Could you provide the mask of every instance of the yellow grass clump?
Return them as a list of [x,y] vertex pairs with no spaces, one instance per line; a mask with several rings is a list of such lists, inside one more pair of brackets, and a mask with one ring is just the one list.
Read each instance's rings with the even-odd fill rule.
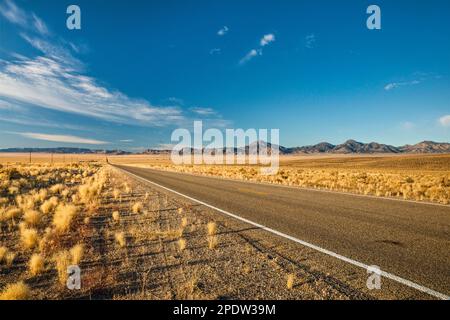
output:
[[209,236],[207,237],[208,243],[208,245],[209,249],[213,250],[217,247],[218,243],[218,239],[217,236],[213,235],[214,236]]
[[52,197],[48,200],[44,201],[40,207],[41,212],[45,214],[47,214],[53,211],[57,206],[59,201],[57,197]]
[[188,223],[188,221],[187,217],[183,217],[181,221],[181,228],[183,228],[183,229],[187,227]]
[[6,266],[11,267],[13,264],[16,257],[16,254],[12,252],[8,252],[5,257]]
[[116,189],[114,189],[113,192],[113,196],[115,200],[119,200],[120,196],[120,190]]
[[24,221],[30,226],[36,226],[40,224],[41,220],[41,213],[35,210],[26,210],[23,216]]
[[29,299],[30,295],[30,290],[27,285],[26,285],[22,282],[17,282],[19,283],[11,284],[7,285],[4,289],[0,294],[0,300],[25,300]]
[[44,269],[44,259],[41,255],[37,254],[33,254],[30,259],[29,264],[29,270],[31,275],[34,276],[38,275],[42,273]]
[[72,265],[79,265],[83,257],[84,253],[84,246],[81,244],[77,244],[70,250],[70,254],[72,259],[71,261]]
[[119,232],[115,233],[115,239],[119,246],[123,248],[124,247],[126,246],[126,240],[125,233],[123,232]]
[[132,190],[128,184],[126,183],[124,183],[124,191],[126,194],[130,194],[132,191]]
[[182,238],[178,240],[178,244],[180,251],[184,251],[186,247],[186,243],[187,243],[185,239]]
[[56,208],[55,213],[53,219],[53,225],[55,228],[57,232],[63,233],[69,230],[72,221],[74,217],[77,213],[77,207],[73,205],[65,204],[61,204]]
[[113,221],[118,222],[120,221],[120,213],[118,211],[114,211],[112,214]]
[[39,238],[37,230],[31,228],[21,227],[20,230],[20,236],[21,242],[23,247],[28,250],[32,249],[38,244],[39,240]]
[[64,185],[60,184],[58,184],[51,186],[50,189],[49,189],[52,194],[58,194],[62,192],[65,188]]
[[67,281],[68,277],[68,275],[67,270],[71,263],[72,258],[70,252],[66,251],[59,251],[54,257],[55,264],[60,284],[65,285]]
[[216,234],[217,230],[217,226],[215,222],[209,222],[207,225],[207,230],[208,236],[212,236]]
[[286,285],[287,289],[291,290],[293,288],[295,280],[295,275],[293,274],[289,274],[287,277],[287,281]]
[[21,209],[17,208],[11,208],[5,212],[4,217],[7,220],[14,220],[18,218],[22,215],[23,211]]
[[141,213],[143,209],[143,204],[140,202],[136,202],[132,207],[132,212],[136,214]]
[[0,264],[4,261],[8,252],[8,249],[6,247],[2,246],[1,248],[0,246]]

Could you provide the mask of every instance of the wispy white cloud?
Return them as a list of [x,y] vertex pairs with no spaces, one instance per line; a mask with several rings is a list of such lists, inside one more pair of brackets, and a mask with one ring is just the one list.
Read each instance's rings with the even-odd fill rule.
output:
[[83,65],[62,49],[38,39],[37,41],[31,41],[46,54],[32,59],[28,58],[0,64],[0,97],[17,100],[22,103],[64,112],[68,112],[115,122],[140,125],[159,126],[183,120],[182,111],[177,107],[165,107],[155,106],[144,100],[131,98],[119,91],[109,89],[99,84],[97,79],[82,74]]
[[13,134],[16,134],[28,138],[38,140],[55,142],[66,143],[81,144],[100,145],[109,144],[108,142],[92,139],[88,139],[80,137],[68,135],[59,135],[39,133],[25,132],[17,132]]
[[275,41],[275,35],[273,34],[266,34],[268,35],[264,35],[262,39],[260,41],[260,46],[263,47]]
[[241,65],[247,63],[249,61],[253,58],[259,55],[262,55],[262,50],[260,49],[253,49],[247,53],[240,61],[240,63]]
[[410,86],[421,84],[427,81],[434,80],[438,80],[443,78],[442,75],[437,74],[428,72],[414,72],[410,79],[406,81],[393,82],[386,84],[384,88],[387,92],[388,91],[401,87]]
[[441,125],[445,127],[450,127],[450,115],[445,115],[440,118],[439,119],[440,126]]
[[192,112],[202,116],[208,116],[215,115],[217,114],[215,110],[211,108],[195,107],[189,109],[192,111]]
[[124,140],[119,140],[119,142],[128,143],[135,141],[131,139],[122,139]]
[[[39,107],[66,113],[70,113],[112,122],[131,125],[148,126],[173,126],[186,125],[190,120],[184,113],[181,107],[183,103],[182,99],[173,98],[169,99],[170,104],[160,105],[155,105],[144,99],[131,97],[117,89],[111,88],[100,80],[88,75],[86,71],[87,67],[76,55],[82,51],[79,47],[65,40],[52,35],[44,22],[34,14],[25,12],[10,0],[0,1],[0,13],[13,23],[18,26],[18,34],[32,46],[41,52],[38,56],[30,57],[12,53],[12,58],[8,60],[0,60],[0,100],[14,101],[30,110]],[[2,122],[7,120],[3,104],[2,115]],[[18,115],[17,119],[23,122],[28,122],[28,118],[21,119]],[[33,26],[33,34],[30,29],[29,25]]]
[[33,13],[32,16],[33,24],[36,29],[40,34],[45,35],[49,34],[49,31],[46,25],[43,21],[43,20]]
[[314,47],[316,42],[316,38],[315,34],[310,34],[305,37],[305,47],[309,49],[315,48]]
[[226,35],[228,33],[229,29],[227,26],[225,26],[221,28],[217,33],[217,35],[222,36]]
[[257,56],[261,56],[263,53],[263,47],[264,47],[275,41],[275,35],[273,34],[265,34],[261,39],[259,43],[259,47],[255,49],[250,50],[239,62],[240,66],[248,62]]
[[36,32],[42,35],[49,35],[49,30],[43,20],[33,13],[28,14],[28,13],[21,9],[11,0],[4,0],[0,5],[0,14],[4,16],[8,21],[21,27],[28,30]]
[[18,7],[17,7],[13,1],[9,0],[6,0],[2,2],[4,3],[0,3],[0,12],[6,19],[12,23],[17,24],[23,27],[26,27],[27,23],[27,16],[25,12]]
[[410,86],[419,84],[423,81],[417,80],[412,80],[414,81],[398,82],[393,82],[388,84],[383,88],[387,91],[388,91],[404,86]]

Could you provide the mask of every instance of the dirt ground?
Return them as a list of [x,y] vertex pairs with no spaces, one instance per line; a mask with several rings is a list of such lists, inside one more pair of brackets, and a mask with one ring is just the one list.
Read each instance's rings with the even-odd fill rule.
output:
[[[17,256],[12,266],[0,265],[0,291],[9,284],[23,281],[30,289],[30,299],[245,299],[357,299],[424,298],[415,291],[402,290],[404,296],[398,297],[396,284],[385,282],[381,291],[369,291],[366,286],[366,270],[359,269],[241,222],[163,191],[128,176],[114,168],[108,166],[108,179],[96,206],[82,208],[67,234],[47,241],[49,248],[40,248],[42,254],[47,257],[46,250],[69,248],[81,242],[84,247],[84,255],[79,265],[81,269],[81,290],[69,290],[58,279],[58,273],[52,260],[46,258],[44,271],[38,275],[31,275],[28,267],[30,252],[16,250]],[[13,230],[1,229],[0,244],[9,248],[17,248],[17,237]],[[133,209],[137,203],[142,203],[142,207]]]

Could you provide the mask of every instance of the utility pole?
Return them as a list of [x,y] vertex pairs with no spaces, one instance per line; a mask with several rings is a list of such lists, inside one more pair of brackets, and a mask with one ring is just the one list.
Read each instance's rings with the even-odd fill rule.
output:
[[29,162],[31,165],[31,150],[29,153]]

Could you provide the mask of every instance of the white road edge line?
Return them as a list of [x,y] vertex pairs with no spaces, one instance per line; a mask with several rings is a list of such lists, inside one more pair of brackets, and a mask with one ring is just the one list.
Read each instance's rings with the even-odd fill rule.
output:
[[[368,270],[370,266],[360,262],[315,245],[278,231],[244,218],[206,203],[202,201],[176,191],[144,178],[120,168],[113,166],[117,169],[138,179],[154,185],[158,187],[178,195],[205,206],[241,221],[294,242],[335,258],[353,265]],[[408,280],[387,272],[381,270],[381,275],[389,279],[409,287],[443,300],[450,300],[450,296],[436,291]]]

